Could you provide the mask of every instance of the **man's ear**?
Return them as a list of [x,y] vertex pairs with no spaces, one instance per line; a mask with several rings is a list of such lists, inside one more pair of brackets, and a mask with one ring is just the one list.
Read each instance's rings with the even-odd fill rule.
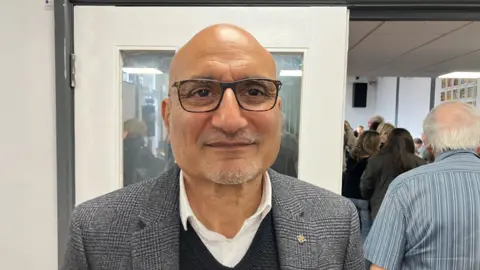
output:
[[277,104],[276,105],[279,110],[281,110],[281,105],[282,99],[279,95],[277,99]]
[[167,98],[162,101],[161,110],[162,116],[168,135],[170,132],[169,133],[170,128],[170,124],[169,120],[170,120],[171,107],[171,103],[169,99]]
[[427,144],[425,149],[426,149],[428,153],[433,154],[433,147],[432,149],[431,145]]

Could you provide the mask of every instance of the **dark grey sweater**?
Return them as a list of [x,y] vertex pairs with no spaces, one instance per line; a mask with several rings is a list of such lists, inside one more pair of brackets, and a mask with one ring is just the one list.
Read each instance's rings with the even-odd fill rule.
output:
[[218,262],[208,250],[189,223],[187,231],[183,230],[183,225],[180,234],[180,270],[229,270],[227,269],[242,270],[279,269],[278,262],[278,255],[273,224],[272,214],[270,213],[263,220],[256,234],[248,251],[241,261],[233,268],[225,267]]

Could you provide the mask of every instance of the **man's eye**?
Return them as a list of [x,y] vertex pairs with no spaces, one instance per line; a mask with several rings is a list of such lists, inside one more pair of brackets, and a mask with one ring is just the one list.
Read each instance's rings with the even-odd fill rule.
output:
[[192,96],[205,97],[207,97],[212,94],[211,93],[209,90],[203,89],[199,89],[201,90],[197,90],[192,93]]
[[247,93],[249,94],[247,95],[255,96],[264,95],[264,92],[258,89],[249,89]]

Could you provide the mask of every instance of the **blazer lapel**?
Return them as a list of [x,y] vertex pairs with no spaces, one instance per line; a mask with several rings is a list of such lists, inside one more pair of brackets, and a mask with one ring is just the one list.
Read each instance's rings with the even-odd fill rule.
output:
[[272,184],[272,196],[274,225],[276,236],[279,259],[280,269],[319,269],[319,261],[320,251],[315,232],[313,228],[307,223],[305,219],[308,214],[304,212],[304,204],[295,195],[295,191],[291,187],[291,181],[295,181],[269,169],[269,174]]
[[179,185],[178,178],[180,169],[176,166],[160,176],[142,208],[139,216],[138,229],[132,236],[132,269],[137,270],[179,270],[179,235],[180,231],[179,208]]

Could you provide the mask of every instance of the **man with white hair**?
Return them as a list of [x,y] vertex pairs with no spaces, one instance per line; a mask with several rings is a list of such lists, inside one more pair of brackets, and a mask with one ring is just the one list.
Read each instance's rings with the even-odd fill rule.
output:
[[[385,120],[383,116],[377,115],[373,115],[375,116],[370,117],[368,121],[368,126],[369,130],[376,130],[379,124],[380,124],[386,121]],[[373,124],[373,128],[372,126]]]
[[364,247],[366,259],[372,263],[371,269],[434,269],[438,270],[463,269],[480,269],[480,158],[475,151],[480,143],[480,112],[473,106],[459,102],[446,102],[436,107],[427,116],[423,125],[425,136],[435,156],[435,162],[412,170],[399,176],[390,186]]

